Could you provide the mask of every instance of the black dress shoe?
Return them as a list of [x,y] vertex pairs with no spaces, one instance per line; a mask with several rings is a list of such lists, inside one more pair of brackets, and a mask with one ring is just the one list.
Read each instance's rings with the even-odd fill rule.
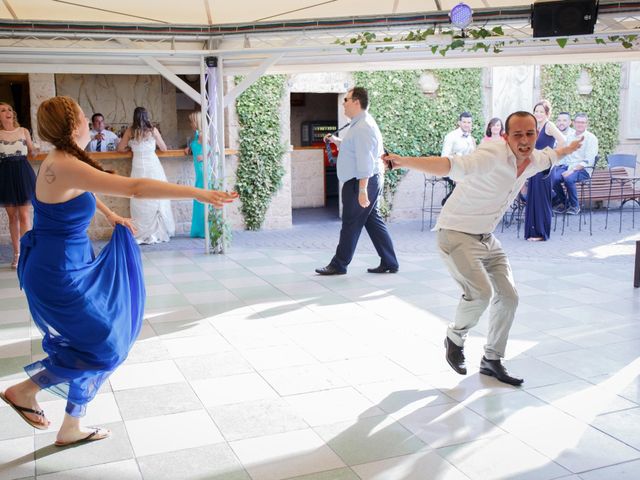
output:
[[510,376],[504,366],[502,365],[501,360],[492,360],[486,359],[483,355],[480,366],[480,373],[486,375],[495,377],[499,381],[515,386],[519,386],[525,381],[522,379]]
[[367,272],[372,273],[397,273],[398,271],[398,267],[386,267],[382,265],[378,265],[380,266],[373,268],[369,268],[368,267]]
[[346,274],[346,271],[341,271],[335,268],[332,264],[327,265],[327,266],[315,269],[315,272],[321,275],[342,275]]
[[446,337],[444,343],[446,350],[446,359],[449,364],[453,369],[453,370],[462,375],[466,375],[467,373],[464,354],[463,347],[457,346],[453,341]]

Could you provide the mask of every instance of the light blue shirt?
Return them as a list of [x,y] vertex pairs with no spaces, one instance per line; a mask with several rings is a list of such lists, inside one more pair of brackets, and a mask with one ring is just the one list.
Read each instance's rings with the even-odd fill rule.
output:
[[572,136],[567,138],[567,142],[569,143],[584,135],[584,139],[579,149],[563,158],[559,163],[561,165],[567,165],[569,170],[573,170],[577,165],[581,165],[584,167],[593,167],[595,162],[595,157],[597,156],[599,148],[599,143],[597,137],[586,129],[583,134],[579,135],[574,132]]
[[351,119],[351,124],[341,143],[337,163],[337,177],[343,183],[353,179],[369,178],[383,171],[381,156],[384,152],[381,133],[373,117],[364,111]]

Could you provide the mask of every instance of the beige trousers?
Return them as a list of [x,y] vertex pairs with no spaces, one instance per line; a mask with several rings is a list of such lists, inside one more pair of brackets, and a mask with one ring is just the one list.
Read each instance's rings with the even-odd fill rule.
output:
[[456,345],[462,346],[470,329],[476,325],[484,311],[491,305],[490,310],[489,328],[485,350],[485,358],[494,360],[504,357],[509,333],[518,303],[518,296],[514,283],[512,272],[507,257],[500,244],[493,234],[471,234],[443,229],[438,232],[437,236],[440,253],[452,276],[464,291],[456,312],[454,321],[448,326],[447,335]]

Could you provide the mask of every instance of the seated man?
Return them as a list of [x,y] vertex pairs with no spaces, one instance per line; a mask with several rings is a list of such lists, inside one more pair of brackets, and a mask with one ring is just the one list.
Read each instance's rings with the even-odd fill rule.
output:
[[575,131],[571,126],[571,117],[570,113],[566,112],[561,112],[557,114],[557,118],[555,124],[556,126],[564,136],[565,140],[570,137],[574,137]]
[[[554,193],[553,210],[557,213],[578,214],[580,210],[577,192],[576,183],[590,178],[590,172],[584,167],[593,167],[598,153],[598,140],[596,136],[587,130],[588,122],[587,114],[577,113],[573,121],[575,130],[573,137],[568,138],[568,143],[583,136],[584,139],[579,149],[563,158],[552,171],[552,184]],[[562,185],[564,183],[568,195],[566,195]]]

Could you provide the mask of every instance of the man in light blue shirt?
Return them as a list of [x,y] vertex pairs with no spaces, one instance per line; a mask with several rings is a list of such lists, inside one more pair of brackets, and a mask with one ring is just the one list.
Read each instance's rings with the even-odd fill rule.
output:
[[[553,201],[555,213],[578,214],[580,211],[576,183],[590,178],[589,168],[593,167],[598,153],[599,145],[597,137],[587,130],[588,124],[588,116],[583,113],[577,113],[574,118],[574,130],[573,135],[567,138],[568,143],[582,136],[584,139],[580,148],[571,154],[564,157],[552,171],[552,187],[555,194]],[[567,195],[562,187],[563,182],[566,189]]]
[[381,260],[378,267],[367,269],[371,273],[396,273],[399,266],[388,230],[379,212],[379,199],[382,194],[384,179],[384,169],[381,157],[384,152],[382,137],[376,122],[367,111],[368,103],[368,95],[365,88],[355,87],[347,93],[344,99],[344,114],[351,119],[350,127],[343,139],[331,135],[327,136],[327,140],[339,145],[340,149],[337,164],[337,174],[342,186],[341,196],[342,200],[342,225],[339,242],[334,256],[328,265],[314,270],[321,275],[338,275],[347,273],[347,268],[353,257],[362,228],[366,229]]

